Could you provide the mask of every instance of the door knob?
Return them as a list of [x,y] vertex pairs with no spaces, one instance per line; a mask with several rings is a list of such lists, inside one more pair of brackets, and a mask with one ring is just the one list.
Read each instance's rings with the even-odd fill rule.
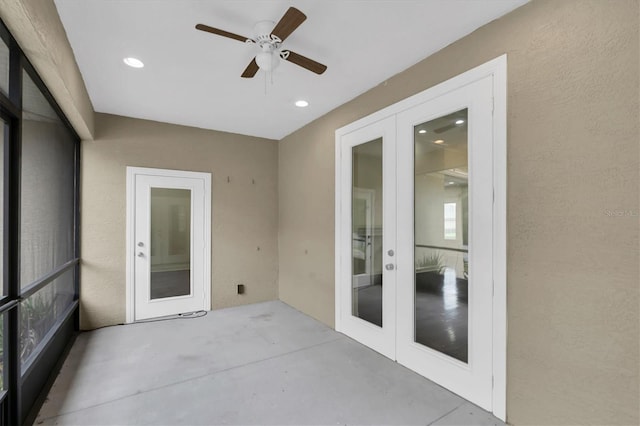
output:
[[137,245],[140,247],[143,247],[144,245],[144,243],[143,242],[139,242]]
[[137,256],[140,257],[144,257],[144,256],[143,252],[139,252]]
[[390,263],[385,265],[385,269],[390,271],[393,270],[394,270],[394,264]]
[[395,253],[394,250],[390,249],[392,250],[388,250],[388,254],[390,257],[394,256]]

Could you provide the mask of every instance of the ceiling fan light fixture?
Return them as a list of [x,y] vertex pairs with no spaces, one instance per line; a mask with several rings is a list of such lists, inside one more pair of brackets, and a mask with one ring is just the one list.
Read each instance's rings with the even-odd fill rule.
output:
[[294,7],[289,7],[282,18],[275,24],[271,21],[260,21],[254,26],[255,38],[250,38],[203,24],[196,24],[195,29],[235,40],[245,43],[257,45],[261,52],[253,58],[241,75],[242,78],[253,78],[260,68],[268,73],[277,67],[282,59],[299,66],[318,75],[322,74],[326,71],[327,66],[287,49],[282,50],[282,43],[307,19],[306,15]]
[[259,68],[267,72],[272,71],[277,68],[280,62],[280,58],[272,52],[263,51],[256,55],[256,63],[258,64]]

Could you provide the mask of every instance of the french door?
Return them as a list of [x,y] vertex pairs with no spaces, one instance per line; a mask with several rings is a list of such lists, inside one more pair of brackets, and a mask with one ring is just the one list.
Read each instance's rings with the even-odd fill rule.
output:
[[[343,205],[341,220],[343,232],[339,236],[344,252],[343,272],[344,284],[340,289],[343,313],[343,331],[375,350],[391,358],[395,358],[395,334],[396,330],[395,299],[395,284],[396,276],[393,266],[395,245],[396,211],[395,200],[396,184],[394,178],[396,171],[395,118],[388,118],[343,136],[340,146],[341,156],[344,160],[340,181],[349,186],[347,190],[341,191]],[[362,193],[369,194],[369,211],[362,212]],[[367,263],[366,257],[369,252],[370,256]]]
[[128,320],[132,321],[196,311],[210,309],[210,237],[210,174],[202,173],[128,167],[129,215],[129,258],[131,269],[128,308]]
[[[482,407],[495,412],[493,381],[494,377],[494,242],[494,224],[494,120],[493,116],[494,78],[490,75],[466,83],[408,107],[401,107],[386,117],[337,133],[337,158],[340,170],[336,173],[338,194],[336,210],[337,285],[336,326],[338,330]],[[362,194],[368,194],[370,213],[361,202]],[[367,267],[367,249],[372,255]]]
[[484,408],[491,410],[492,382],[492,220],[493,189],[492,168],[492,79],[486,78],[397,115],[398,139],[404,142],[398,145],[398,159],[408,167],[398,167],[397,182],[404,189],[398,193],[398,255],[397,281],[404,284],[397,286],[397,309],[405,314],[398,316],[396,360],[403,364]]

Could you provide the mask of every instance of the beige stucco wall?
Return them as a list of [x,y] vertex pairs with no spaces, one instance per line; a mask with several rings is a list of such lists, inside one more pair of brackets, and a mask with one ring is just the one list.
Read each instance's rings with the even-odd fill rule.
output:
[[[218,308],[277,299],[277,269],[278,263],[277,240],[277,141],[103,114],[96,114],[96,130],[95,141],[82,141],[81,188],[82,221],[81,226],[82,264],[81,271],[81,329],[125,322],[125,298],[126,166],[148,167],[208,172],[212,174],[212,308]],[[245,284],[246,294],[237,296],[235,288],[238,283]]]
[[334,130],[507,52],[508,56],[508,338],[507,420],[514,424],[638,424],[639,298],[638,266],[639,202],[639,88],[639,4],[637,0],[537,0],[482,28],[285,138],[279,145],[279,292],[282,300],[332,326],[334,321]]

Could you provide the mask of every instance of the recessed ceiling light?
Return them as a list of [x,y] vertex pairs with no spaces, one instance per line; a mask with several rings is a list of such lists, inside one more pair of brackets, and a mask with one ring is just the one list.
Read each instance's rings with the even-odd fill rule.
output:
[[296,106],[302,108],[306,107],[310,104],[307,101],[303,100],[299,100],[295,102],[295,104]]
[[437,140],[432,143],[439,144],[443,144],[444,142],[444,140]]
[[448,183],[449,185],[453,185],[455,183],[453,181],[449,181]]
[[465,120],[460,119],[456,121],[455,124],[457,125],[464,124],[465,122]]
[[142,68],[144,67],[144,63],[140,60],[136,58],[130,57],[128,57],[123,59],[124,63],[129,66],[135,68]]
[[423,134],[427,133],[427,130],[423,129],[422,129],[418,131],[418,133]]

